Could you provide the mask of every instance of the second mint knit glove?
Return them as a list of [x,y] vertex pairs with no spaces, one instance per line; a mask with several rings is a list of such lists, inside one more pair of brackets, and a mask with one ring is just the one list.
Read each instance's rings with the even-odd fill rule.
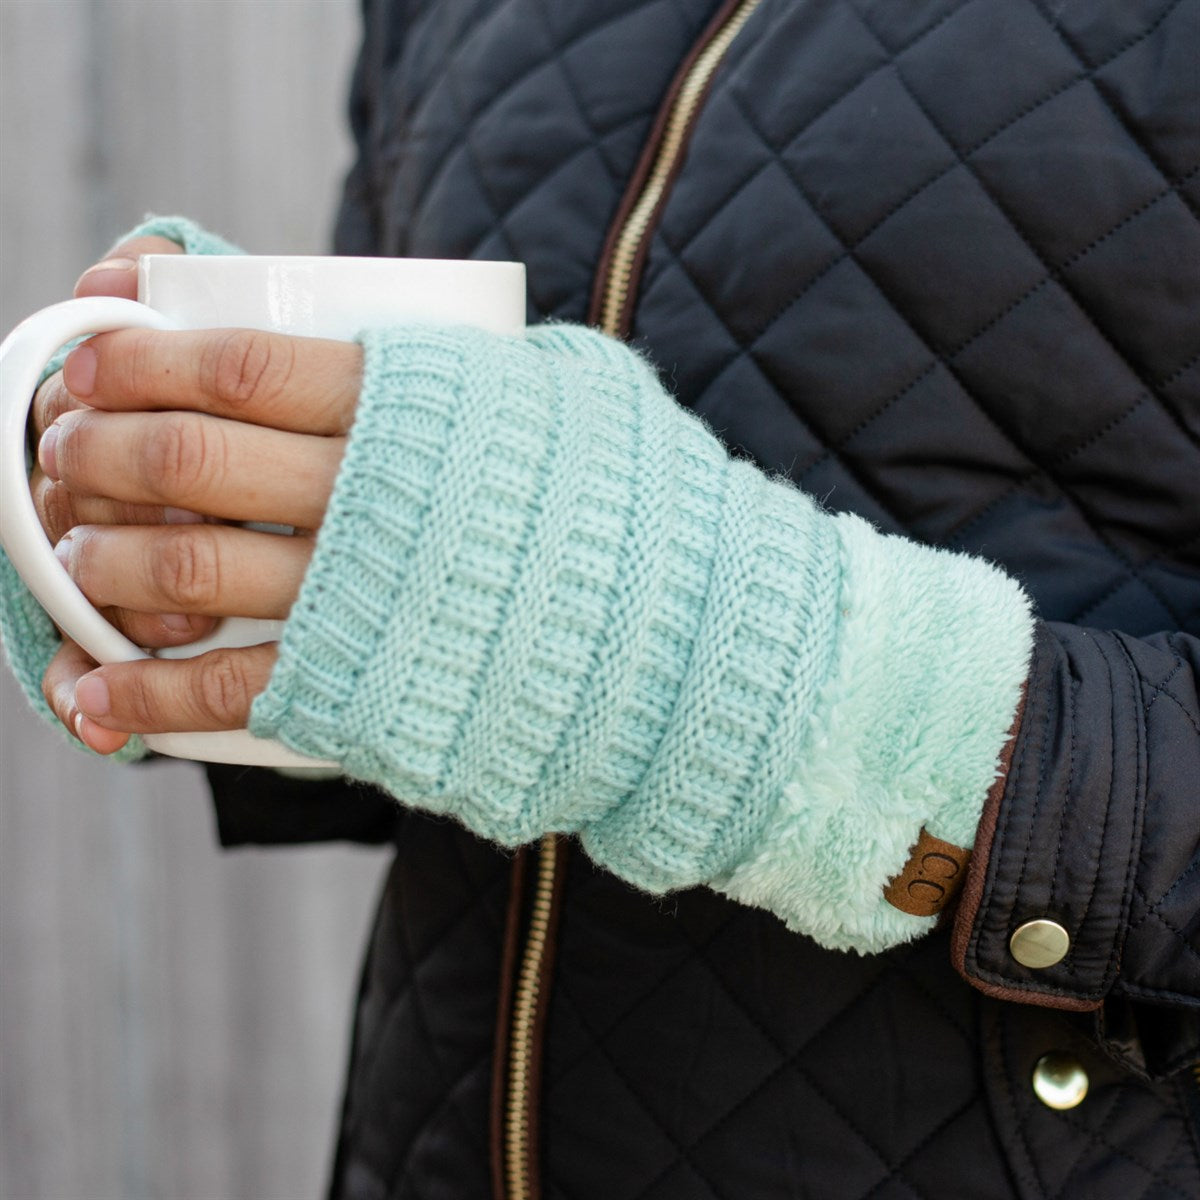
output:
[[796,489],[732,458],[701,422],[675,405],[640,358],[624,346],[581,327],[537,328],[523,341],[463,330],[403,330],[366,334],[363,393],[341,472],[269,686],[253,705],[251,731],[337,762],[409,804],[456,817],[478,833],[512,847],[551,831],[577,833],[593,858],[639,887],[658,892],[705,883],[770,910],[827,945],[876,950],[922,933],[934,920],[901,914],[881,898],[921,828],[968,847],[1025,679],[1033,626],[1021,589],[987,563],[879,535],[856,517],[831,517]]

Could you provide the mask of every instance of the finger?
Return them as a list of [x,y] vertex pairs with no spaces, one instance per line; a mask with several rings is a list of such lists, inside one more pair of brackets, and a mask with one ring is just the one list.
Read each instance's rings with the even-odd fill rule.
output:
[[[122,505],[98,499],[72,497],[65,485],[48,480],[36,470],[31,484],[35,505],[50,542],[58,543],[74,526],[89,523],[76,519],[80,510],[94,509],[94,515],[107,522],[114,516],[124,516],[132,519],[118,524],[202,523],[203,517],[180,510]],[[211,616],[174,613],[147,613],[104,607],[101,614],[132,642],[141,647],[155,649],[185,645],[211,632],[217,622]]]
[[241,329],[162,331],[127,329],[99,335],[73,351],[64,364],[64,380],[72,395],[94,407],[111,410],[198,410],[242,422],[307,433],[333,435],[349,431],[361,383],[362,350],[352,343]]
[[39,461],[46,474],[65,483],[72,491],[138,504],[166,505],[230,520],[253,520],[313,529],[321,524],[345,446],[345,439],[289,433],[193,413],[102,413],[87,411],[66,414],[46,432],[39,445]]
[[42,681],[43,694],[51,709],[71,734],[102,753],[110,753],[118,749],[128,741],[128,734],[122,731],[113,731],[96,726],[80,713],[74,698],[75,687],[79,679],[95,669],[96,664],[76,642],[65,639],[63,644],[49,664]]
[[130,240],[117,245],[103,260],[88,268],[75,284],[74,293],[75,297],[94,296],[113,296],[130,299],[137,299],[137,258],[144,254],[181,254],[184,250],[176,243],[164,237],[150,236]]
[[212,632],[218,622],[213,617],[192,614],[164,613],[155,614],[115,608],[103,608],[102,615],[133,643],[146,650],[155,650],[186,645]]
[[105,730],[144,733],[242,729],[248,724],[251,702],[266,686],[278,651],[275,643],[241,649],[212,651],[188,660],[149,660],[103,666],[80,678],[74,690],[74,705],[87,719]]
[[83,408],[82,402],[73,398],[67,390],[62,380],[62,374],[59,370],[45,380],[36,392],[31,409],[30,417],[35,437],[40,438],[46,429],[60,416],[67,412]]
[[70,529],[80,525],[172,525],[202,523],[204,519],[200,514],[167,506],[131,504],[99,497],[75,494],[65,483],[49,479],[39,467],[34,468],[30,478],[30,489],[36,512],[49,540],[56,544]]
[[54,548],[74,582],[94,605],[153,613],[173,613],[284,619],[298,592],[313,549],[312,538],[263,533],[240,528],[207,524],[175,527],[158,526],[124,527],[84,526],[72,530]]

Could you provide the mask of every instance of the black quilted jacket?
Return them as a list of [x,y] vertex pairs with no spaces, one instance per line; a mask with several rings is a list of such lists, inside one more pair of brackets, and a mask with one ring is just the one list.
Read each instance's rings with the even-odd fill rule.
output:
[[[529,264],[531,319],[599,320],[646,348],[675,392],[743,454],[884,529],[987,556],[1024,582],[1043,620],[1007,785],[988,806],[957,919],[921,942],[872,958],[826,952],[778,923],[702,890],[655,902],[602,874],[572,846],[547,844],[515,857],[347,784],[306,785],[217,767],[212,772],[225,842],[395,838],[398,847],[365,967],[332,1194],[366,1200],[545,1196],[557,1200],[996,1200],[1200,1198],[1200,304],[1200,4],[1195,0],[745,0],[365,0],[366,38],[352,98],[360,155],[348,182],[337,238],[342,253],[513,258]],[[1038,917],[1064,927],[1070,948],[1058,964],[1031,970],[1009,953],[1012,931]],[[1087,1097],[1060,1110],[1037,1098],[1053,1052]]]

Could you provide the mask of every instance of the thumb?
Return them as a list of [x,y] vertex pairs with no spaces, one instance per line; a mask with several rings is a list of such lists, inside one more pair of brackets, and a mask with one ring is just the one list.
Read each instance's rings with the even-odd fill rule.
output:
[[146,236],[119,243],[104,260],[87,269],[75,284],[74,293],[75,297],[96,296],[111,296],[129,299],[137,299],[137,257],[146,254],[178,254],[184,251],[176,242],[157,236]]

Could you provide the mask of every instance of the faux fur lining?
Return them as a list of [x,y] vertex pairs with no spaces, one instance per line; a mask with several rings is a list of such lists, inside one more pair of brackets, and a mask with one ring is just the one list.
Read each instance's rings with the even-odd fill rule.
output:
[[858,517],[836,517],[843,555],[840,643],[834,668],[817,706],[806,749],[754,853],[717,886],[720,891],[741,902],[773,909],[792,927],[830,948],[877,952],[926,933],[937,918],[913,916],[893,908],[883,897],[884,886],[902,867],[921,830],[968,849],[1010,732],[1030,659],[1034,625],[1027,598],[1015,582],[985,561],[879,534]]

